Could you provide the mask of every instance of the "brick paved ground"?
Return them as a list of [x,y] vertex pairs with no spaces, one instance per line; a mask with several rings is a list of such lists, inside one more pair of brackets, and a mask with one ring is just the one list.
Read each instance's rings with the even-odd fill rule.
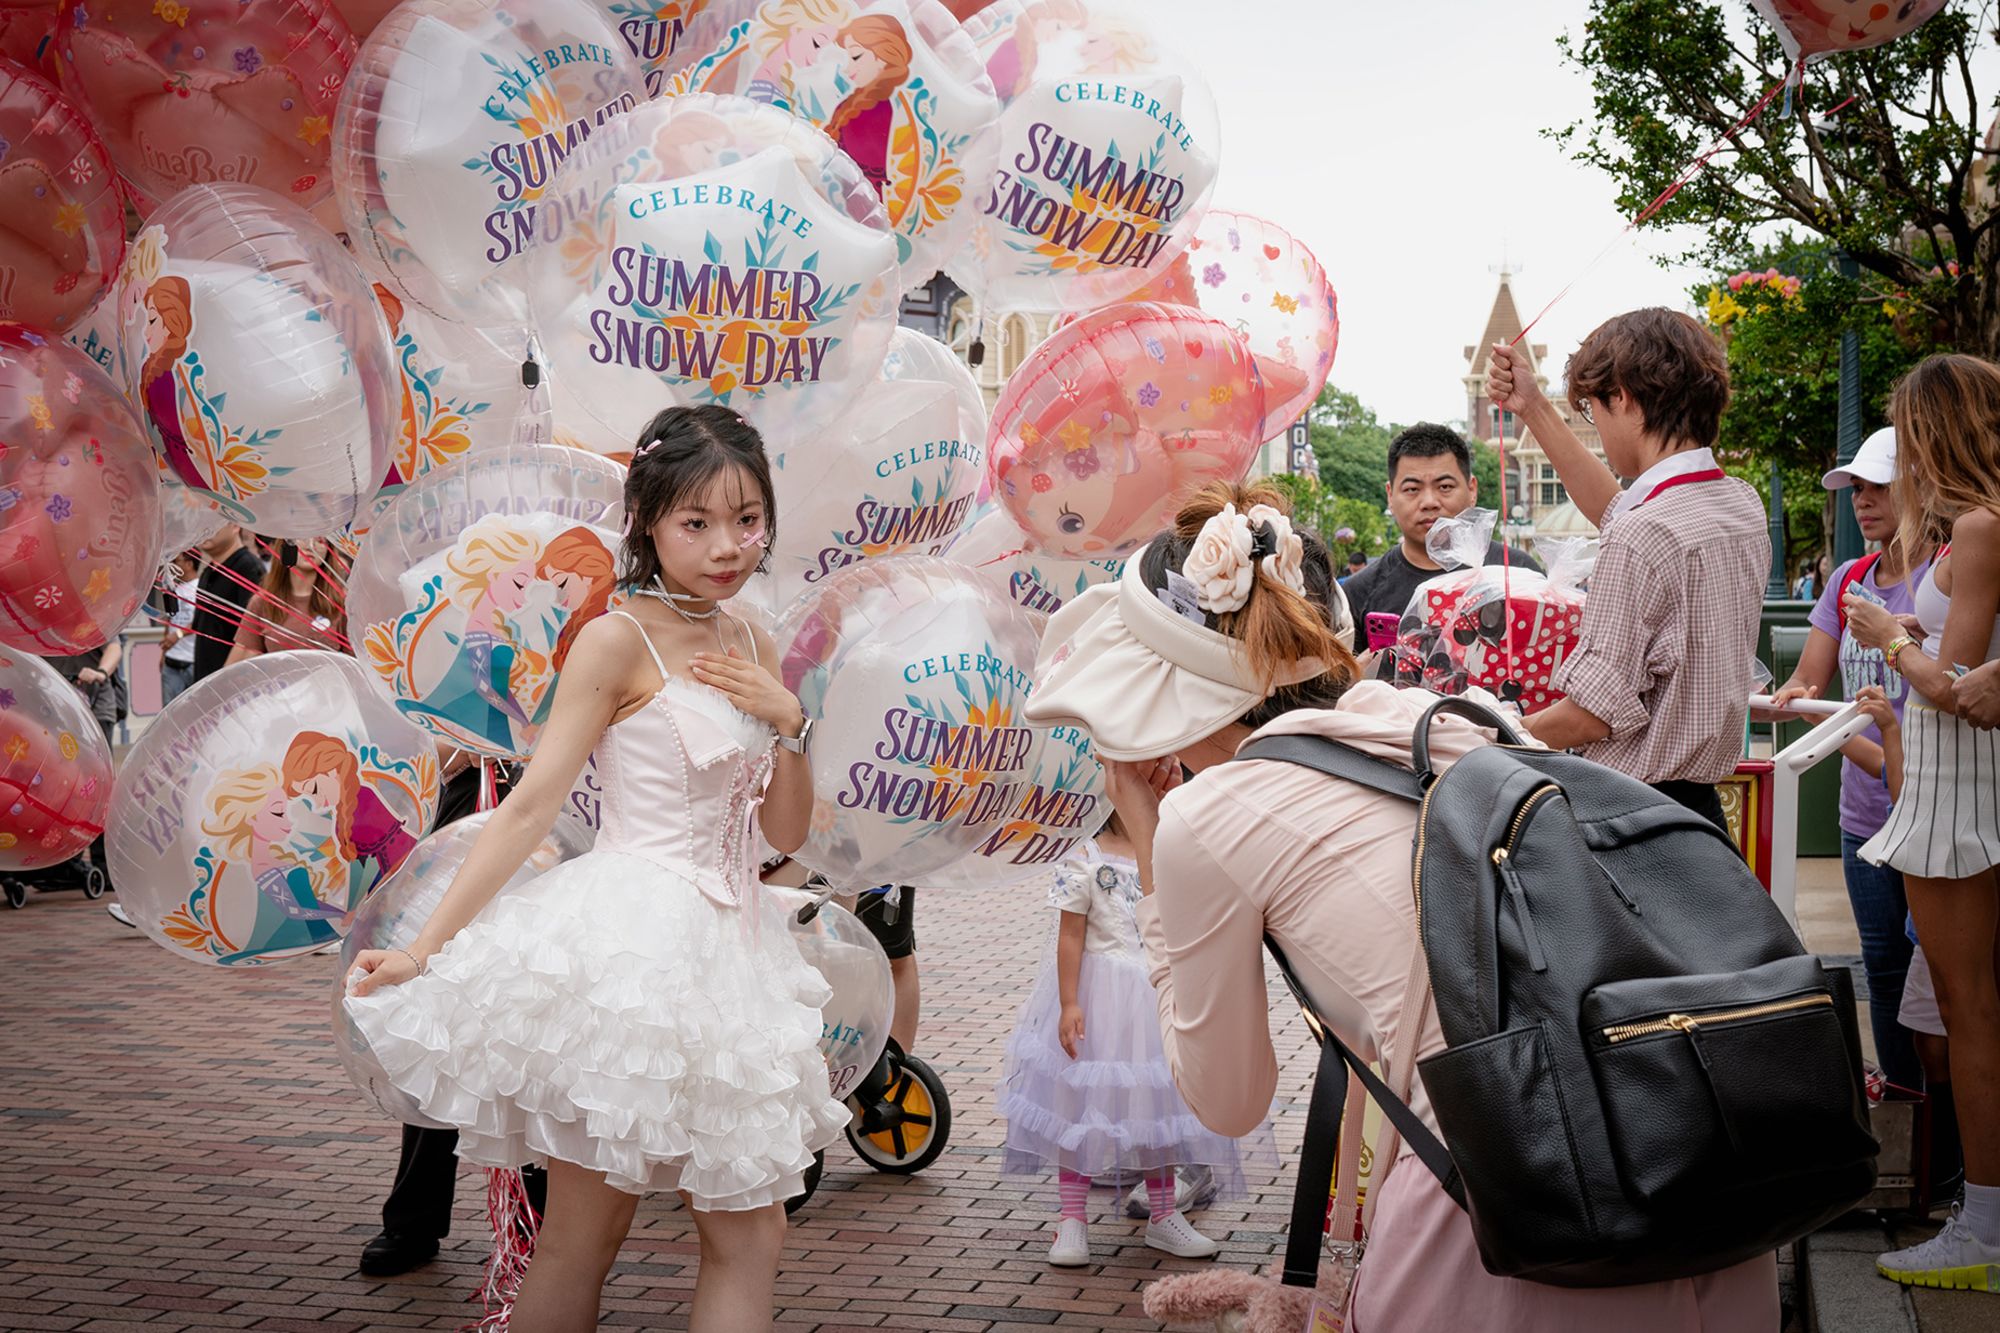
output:
[[[0,912],[0,1329],[114,1330],[455,1328],[472,1318],[484,1222],[476,1176],[466,1173],[457,1226],[439,1263],[400,1280],[366,1280],[354,1270],[359,1248],[379,1227],[379,1205],[397,1158],[397,1130],[367,1110],[334,1061],[327,1029],[335,960],[323,956],[253,975],[190,966],[110,920],[99,905],[72,893],[36,895],[21,912]],[[1037,893],[924,894],[920,923],[927,1018],[919,1047],[948,1079],[957,1118],[948,1153],[926,1173],[908,1179],[875,1174],[839,1144],[819,1193],[794,1223],[778,1300],[785,1329],[883,1328],[980,1333],[1050,1328],[1153,1329],[1139,1306],[1141,1286],[1157,1274],[1200,1267],[1143,1248],[1137,1223],[1102,1222],[1092,1230],[1100,1263],[1084,1270],[1054,1271],[1044,1263],[1049,1196],[997,1171],[1002,1129],[993,1112],[992,1084],[1017,1003],[1037,967],[1048,924]],[[692,1226],[676,1204],[645,1203],[607,1293],[606,1326],[684,1330],[696,1251]],[[1265,1173],[1252,1199],[1208,1211],[1202,1223],[1227,1244],[1217,1263],[1263,1265],[1281,1244],[1288,1195]],[[1288,999],[1274,986],[1285,1060],[1276,1126],[1282,1154],[1294,1162],[1310,1065]]]

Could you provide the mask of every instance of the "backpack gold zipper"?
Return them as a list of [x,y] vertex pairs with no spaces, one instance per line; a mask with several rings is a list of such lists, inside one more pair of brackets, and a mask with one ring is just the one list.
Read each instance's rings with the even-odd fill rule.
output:
[[1512,820],[1504,844],[1491,853],[1491,858],[1496,865],[1507,859],[1522,833],[1525,824],[1539,803],[1548,796],[1561,793],[1561,788],[1554,784],[1548,784],[1537,789],[1526,798]]
[[1832,1007],[1834,998],[1829,994],[1822,992],[1791,999],[1735,1009],[1696,1015],[1671,1013],[1660,1019],[1610,1026],[1601,1030],[1608,1044],[1616,1044],[1634,1038],[1671,1031],[1689,1032],[1704,1026],[1743,1020],[1813,1007]]

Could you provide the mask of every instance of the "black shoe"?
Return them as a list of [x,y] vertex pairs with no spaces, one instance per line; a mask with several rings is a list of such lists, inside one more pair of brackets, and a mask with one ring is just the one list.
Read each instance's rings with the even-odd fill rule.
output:
[[439,1242],[433,1238],[408,1236],[386,1231],[378,1235],[365,1246],[360,1261],[360,1272],[366,1276],[384,1277],[400,1275],[430,1263],[439,1253]]

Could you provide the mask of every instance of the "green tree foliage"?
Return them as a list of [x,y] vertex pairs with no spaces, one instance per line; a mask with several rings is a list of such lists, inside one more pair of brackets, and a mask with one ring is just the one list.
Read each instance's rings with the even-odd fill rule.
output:
[[1565,56],[1592,77],[1595,99],[1593,119],[1553,133],[1574,156],[1612,176],[1621,207],[1634,214],[1674,184],[1688,164],[1720,137],[1725,146],[1660,210],[1651,226],[1690,224],[1686,259],[1728,272],[1776,223],[1842,248],[1859,264],[1867,293],[1903,307],[1903,321],[1926,324],[1920,341],[2000,357],[2000,211],[1991,203],[2000,189],[2000,155],[1982,141],[1996,104],[1993,89],[1977,87],[1971,53],[2000,35],[1975,26],[1984,0],[1956,0],[1916,31],[1872,50],[1842,54],[1812,66],[1802,94],[1803,114],[1786,115],[1777,99],[1743,130],[1732,129],[1785,74],[1786,62],[1775,32],[1740,4],[1678,0],[1594,0],[1582,30],[1559,41]]

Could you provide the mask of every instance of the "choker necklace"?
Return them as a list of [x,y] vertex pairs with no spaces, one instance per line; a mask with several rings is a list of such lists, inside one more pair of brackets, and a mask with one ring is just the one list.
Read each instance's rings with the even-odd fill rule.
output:
[[689,623],[712,620],[721,615],[723,609],[719,601],[704,611],[690,611],[678,604],[682,601],[693,601],[706,600],[692,594],[669,592],[655,575],[655,586],[634,588],[632,594],[650,597],[663,602]]

